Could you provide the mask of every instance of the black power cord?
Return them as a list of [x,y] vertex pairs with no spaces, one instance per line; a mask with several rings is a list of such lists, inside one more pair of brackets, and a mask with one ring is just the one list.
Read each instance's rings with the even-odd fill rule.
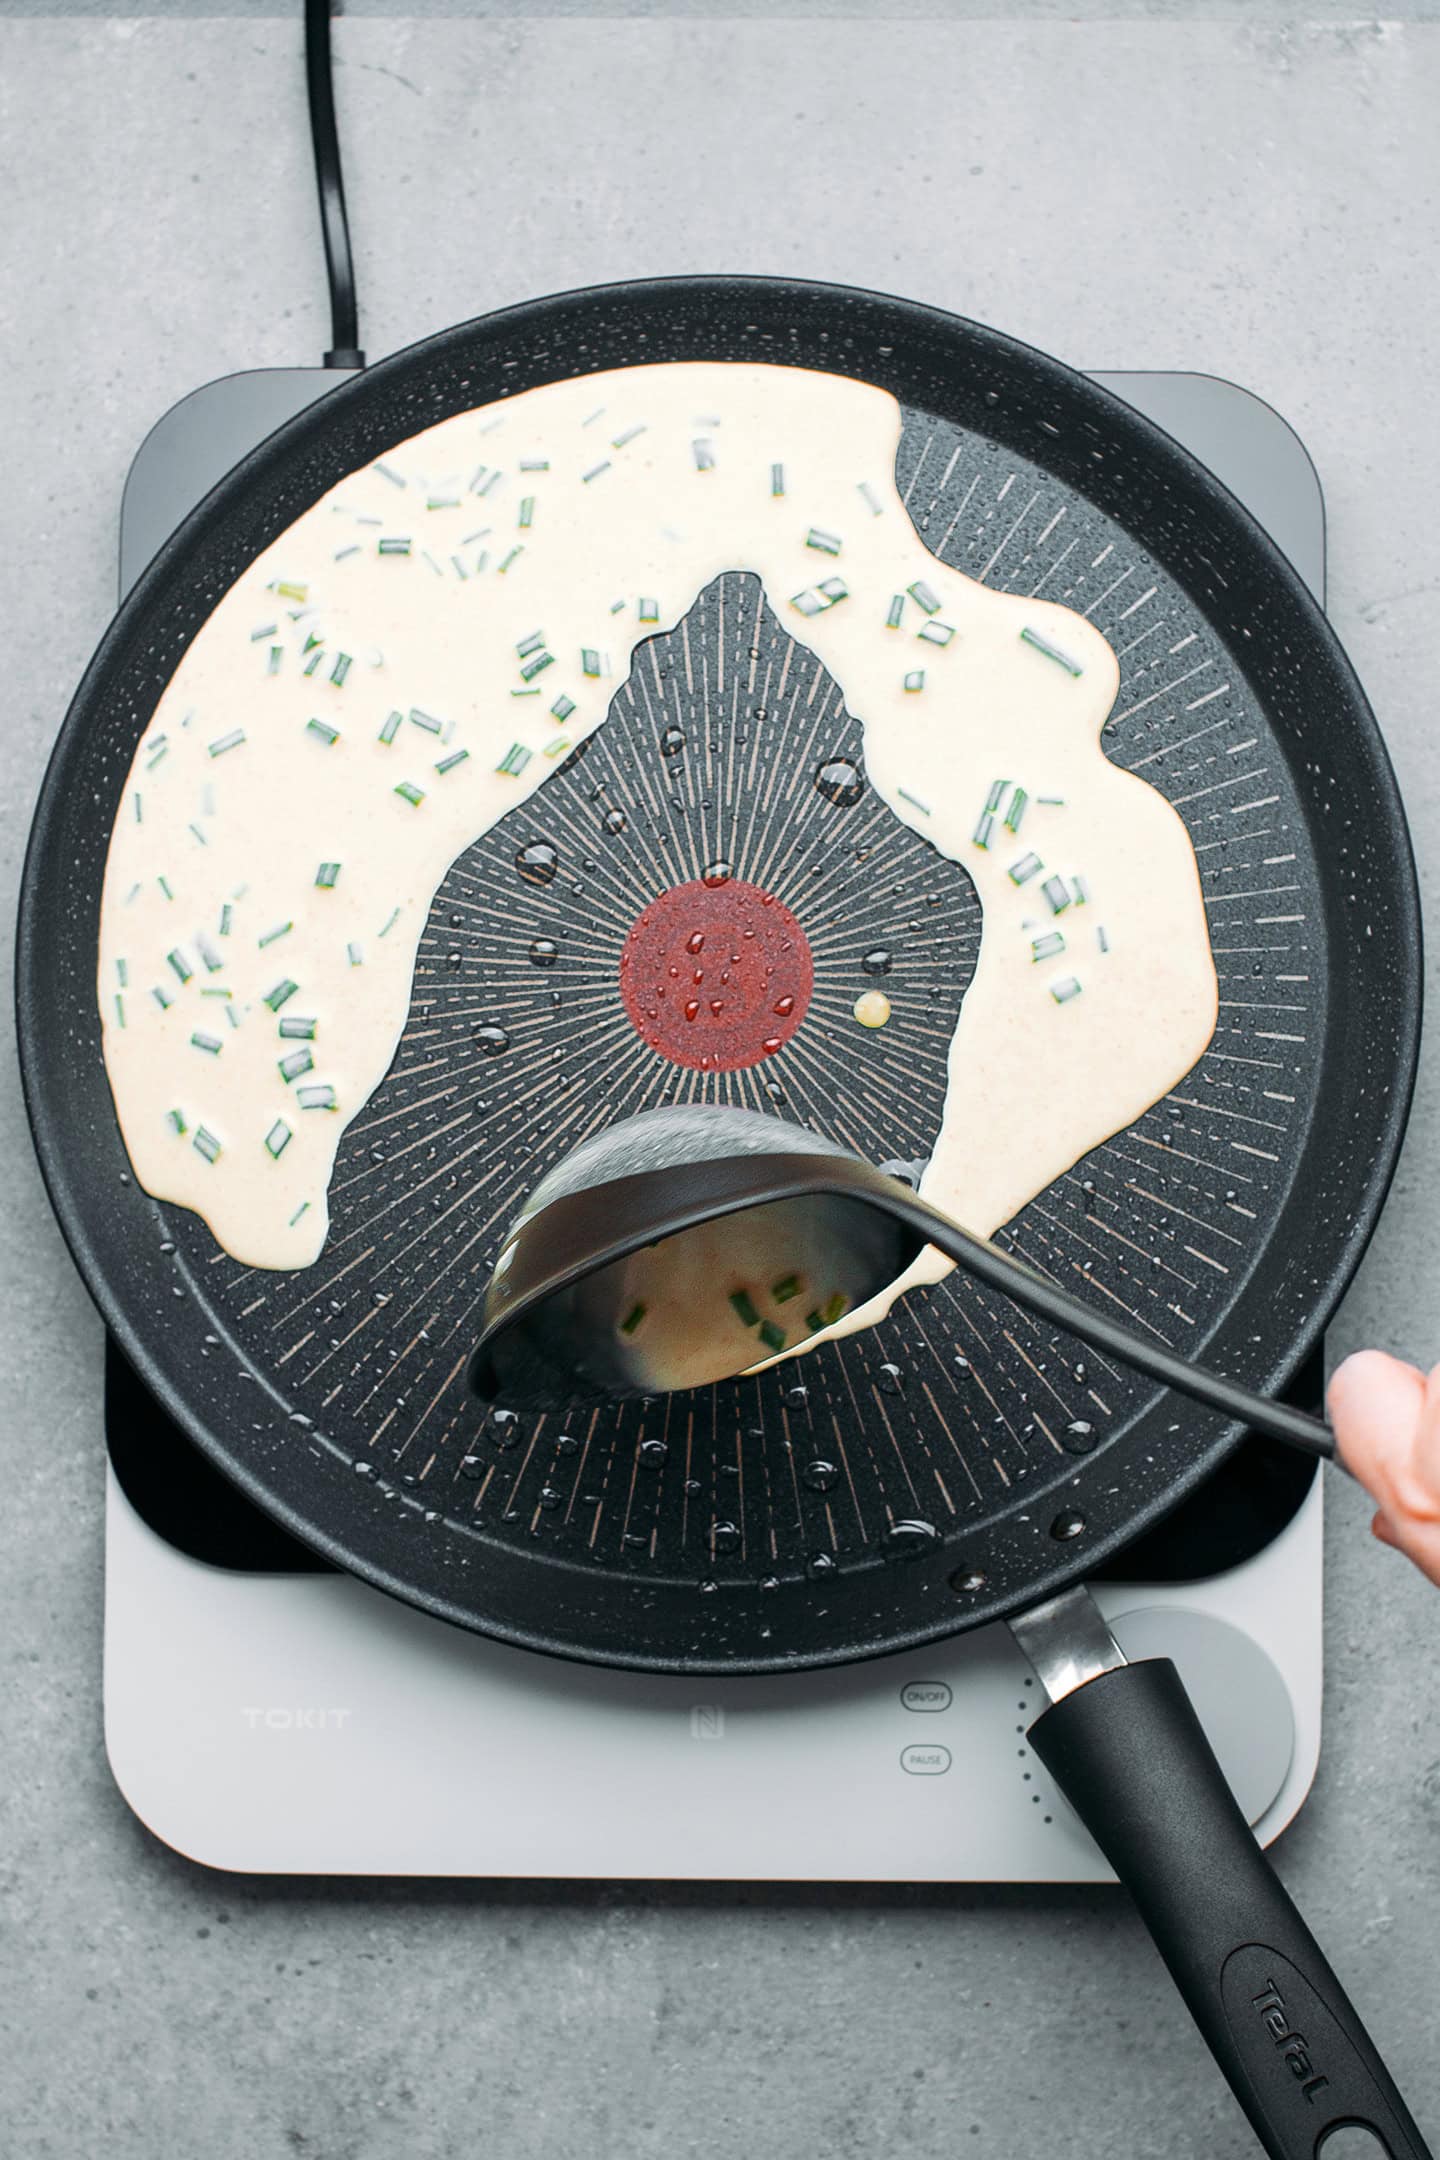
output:
[[359,348],[356,291],[335,112],[331,44],[331,0],[305,0],[305,47],[308,100],[331,306],[332,348],[323,355],[326,368],[359,369],[365,366],[365,353]]

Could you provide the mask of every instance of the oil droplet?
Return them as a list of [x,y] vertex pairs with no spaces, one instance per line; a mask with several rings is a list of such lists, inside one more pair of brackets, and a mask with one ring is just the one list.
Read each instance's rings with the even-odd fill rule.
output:
[[565,1432],[556,1438],[555,1451],[557,1455],[569,1457],[579,1453],[581,1443],[578,1438]]
[[612,835],[619,835],[627,828],[627,820],[625,812],[617,806],[609,809],[603,814],[602,823],[604,830]]
[[495,1446],[503,1451],[513,1450],[521,1443],[520,1416],[515,1412],[498,1406],[489,1412],[489,1423]]
[[1082,1534],[1086,1527],[1086,1519],[1080,1511],[1072,1509],[1060,1511],[1050,1525],[1050,1535],[1060,1541],[1070,1541]]
[[904,1373],[898,1365],[888,1362],[881,1365],[878,1372],[876,1384],[880,1391],[892,1395],[898,1395],[903,1392],[904,1382]]
[[1093,1451],[1097,1443],[1094,1425],[1088,1421],[1079,1418],[1068,1424],[1062,1437],[1062,1444],[1067,1452],[1077,1455],[1084,1455]]
[[786,1390],[786,1402],[792,1409],[803,1410],[808,1406],[809,1396],[808,1387],[802,1383],[797,1383]]
[[782,1047],[782,1039],[777,1036],[766,1037],[762,1042],[762,1050],[767,1054],[773,1054]]
[[557,850],[548,842],[539,841],[529,843],[520,849],[515,856],[515,865],[521,876],[529,882],[539,885],[550,884],[557,872],[559,860]]
[[697,1019],[700,1008],[699,1000],[693,998],[685,1002],[684,1009],[684,1014],[687,1021],[693,1022]]
[[712,1552],[716,1554],[733,1552],[739,1548],[741,1541],[741,1532],[736,1524],[726,1521],[720,1521],[712,1525],[710,1536]]
[[671,725],[662,731],[659,741],[659,745],[662,755],[669,757],[678,756],[685,747],[686,738],[682,730],[678,727]]
[[807,1576],[813,1579],[823,1577],[834,1571],[836,1564],[831,1554],[818,1550],[808,1557],[805,1564]]
[[859,800],[864,791],[865,781],[859,767],[848,758],[836,757],[822,762],[816,769],[814,783],[818,791],[837,807],[850,807]]
[[888,1557],[905,1559],[919,1556],[940,1543],[939,1532],[933,1523],[918,1518],[895,1521],[886,1532],[885,1547]]
[[642,1467],[657,1470],[662,1467],[668,1455],[668,1444],[661,1438],[653,1438],[642,1441],[637,1450],[637,1460]]
[[971,1371],[971,1364],[967,1355],[957,1350],[954,1354],[953,1362],[960,1372],[967,1374]]
[[890,1002],[883,992],[869,991],[861,994],[855,1001],[852,1009],[854,1017],[862,1026],[874,1030],[887,1025],[892,1010]]
[[508,1032],[501,1024],[490,1022],[477,1025],[472,1031],[472,1041],[483,1054],[493,1056],[503,1053],[510,1046],[510,1037]]
[[558,959],[558,945],[552,940],[541,938],[532,942],[529,949],[529,957],[534,966],[547,968],[555,965]]
[[463,964],[463,954],[458,950],[450,950],[447,954],[447,966],[452,970],[458,970]]
[[893,963],[893,956],[888,948],[878,947],[864,953],[861,962],[862,969],[867,973],[874,976],[882,976],[890,973]]
[[542,1487],[538,1497],[540,1507],[547,1511],[554,1511],[562,1504],[564,1496],[562,1491],[547,1484]]
[[987,1576],[980,1570],[973,1568],[963,1568],[955,1571],[950,1578],[950,1588],[961,1595],[973,1595],[986,1588]]
[[778,1104],[784,1104],[788,1099],[784,1090],[777,1082],[767,1082],[765,1090],[767,1097],[772,1101]]
[[718,888],[729,882],[733,874],[732,865],[723,859],[718,859],[706,867],[702,873],[702,883],[708,888]]
[[781,1017],[787,1017],[794,1011],[795,999],[792,995],[785,995],[774,1003],[772,1010],[775,1015]]
[[810,1489],[817,1492],[825,1492],[833,1488],[840,1476],[838,1466],[827,1460],[818,1458],[806,1464],[801,1473],[803,1483]]
[[704,932],[696,929],[686,941],[686,951],[693,955],[697,955],[704,949],[705,939]]

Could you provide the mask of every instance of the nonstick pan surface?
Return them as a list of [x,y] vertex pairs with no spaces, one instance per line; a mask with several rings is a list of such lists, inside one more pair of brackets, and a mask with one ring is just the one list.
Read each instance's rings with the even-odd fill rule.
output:
[[[289,1274],[241,1269],[192,1215],[154,1203],[131,1180],[101,1059],[93,975],[107,837],[135,745],[183,650],[247,562],[340,477],[447,415],[556,377],[662,359],[762,359],[852,373],[890,389],[906,412],[897,476],[918,529],[939,558],[993,584],[1083,609],[1121,657],[1107,752],[1166,793],[1190,827],[1203,880],[1223,1003],[1212,1048],[1168,1099],[1049,1187],[1001,1235],[1018,1255],[1137,1325],[1261,1388],[1280,1386],[1318,1336],[1361,1256],[1394,1166],[1412,1081],[1419,1022],[1419,913],[1404,816],[1374,719],[1333,634],[1293,571],[1233,499],[1168,437],[1082,376],[987,329],[904,301],[823,286],[717,278],[626,285],[543,300],[461,326],[370,369],[282,428],[221,484],[156,558],[113,623],[73,702],[45,782],[25,874],[17,972],[23,1076],[42,1169],[78,1265],[125,1352],[172,1415],[255,1500],[325,1555],[429,1611],[517,1644],[617,1663],[688,1670],[782,1669],[900,1649],[1022,1608],[1091,1570],[1209,1472],[1237,1436],[954,1278],[910,1297],[882,1326],[759,1378],[685,1396],[536,1420],[473,1405],[463,1383],[491,1259],[521,1197],[590,1120],[677,1100],[729,1100],[813,1125],[878,1160],[920,1160],[933,1144],[947,1044],[978,947],[979,907],[965,873],[900,824],[865,784],[861,726],[742,573],[717,579],[678,628],[641,649],[604,725],[531,800],[460,857],[434,900],[396,1063],[341,1145],[327,1248],[313,1269]],[[806,1022],[764,1063],[717,1076],[674,1064],[641,1042],[619,995],[619,951],[646,904],[720,864],[783,901],[809,941],[815,982]],[[893,1021],[857,1042],[852,1001],[883,983]]]

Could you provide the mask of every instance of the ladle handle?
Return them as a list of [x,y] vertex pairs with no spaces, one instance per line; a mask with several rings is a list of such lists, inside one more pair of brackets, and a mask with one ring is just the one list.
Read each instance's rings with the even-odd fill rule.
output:
[[965,1270],[1040,1318],[1077,1336],[1097,1350],[1263,1434],[1325,1460],[1338,1461],[1334,1433],[1325,1421],[1264,1397],[1175,1353],[1162,1342],[1149,1340],[1068,1294],[989,1242],[972,1234],[893,1178],[887,1204],[894,1213]]

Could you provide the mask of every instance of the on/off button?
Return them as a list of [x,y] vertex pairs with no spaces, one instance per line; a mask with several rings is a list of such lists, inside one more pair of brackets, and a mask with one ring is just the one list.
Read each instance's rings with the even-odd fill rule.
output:
[[948,1684],[940,1682],[917,1681],[907,1683],[902,1687],[900,1699],[903,1707],[910,1712],[939,1712],[948,1708],[952,1701],[952,1690]]
[[949,1749],[939,1745],[910,1745],[903,1750],[900,1757],[902,1768],[909,1774],[930,1776],[943,1774],[949,1770],[952,1758]]

